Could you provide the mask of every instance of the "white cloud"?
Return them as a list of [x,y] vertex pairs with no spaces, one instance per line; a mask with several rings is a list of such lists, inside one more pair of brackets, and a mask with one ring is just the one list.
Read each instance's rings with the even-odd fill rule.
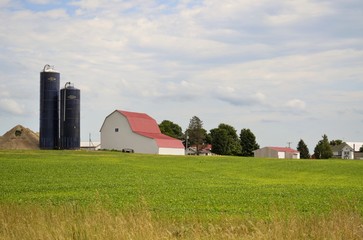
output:
[[81,0],[77,1],[73,1],[72,4],[81,8],[82,9],[96,9],[98,8],[106,5],[108,1],[96,0]]
[[9,0],[0,0],[0,6],[6,6],[12,1]]
[[0,111],[1,115],[3,115],[7,113],[10,114],[17,115],[21,115],[25,113],[24,108],[24,106],[20,104],[16,101],[12,99],[8,99],[7,98],[3,99],[0,99]]
[[256,105],[265,105],[266,103],[266,95],[260,92],[251,93],[247,91],[236,90],[235,88],[228,86],[219,86],[214,92],[212,89],[212,96],[220,100],[236,106],[252,107],[256,107]]
[[311,21],[318,17],[322,17],[328,14],[332,13],[332,11],[327,3],[315,1],[307,0],[301,1],[286,1],[279,5],[279,10],[275,14],[271,14],[266,17],[266,23],[273,25],[283,25],[294,24],[300,22]]
[[[247,122],[258,129],[264,129],[264,125],[256,125],[262,119],[269,120],[277,130],[279,122],[294,121],[306,125],[298,113],[304,112],[307,118],[321,114],[324,118],[334,116],[334,109],[343,109],[347,105],[359,110],[359,105],[352,95],[357,96],[355,89],[362,89],[363,57],[361,32],[363,19],[349,6],[355,4],[355,10],[363,3],[353,1],[343,9],[337,1],[324,2],[310,1],[219,1],[215,0],[167,2],[160,4],[156,1],[123,1],[79,0],[61,5],[53,4],[46,10],[36,10],[23,7],[0,9],[0,20],[7,23],[0,25],[0,44],[2,54],[0,58],[0,82],[8,95],[1,95],[3,112],[18,114],[27,109],[39,110],[38,99],[28,103],[12,101],[19,85],[23,87],[27,96],[32,96],[30,89],[38,91],[39,72],[46,63],[55,65],[61,73],[61,82],[70,81],[81,89],[83,116],[87,121],[85,131],[98,131],[97,121],[101,121],[109,109],[125,107],[129,110],[143,110],[157,113],[160,118],[184,119],[189,115],[206,115],[205,123],[218,124],[223,121],[235,123],[237,128]],[[343,124],[355,118],[347,117],[339,121]],[[32,0],[33,3],[46,4],[46,0]],[[0,6],[6,6],[10,1],[1,1]],[[319,126],[308,126],[318,132]],[[280,119],[281,114],[285,114],[284,119]],[[317,118],[317,122],[324,120]]]
[[25,0],[28,2],[35,4],[46,4],[53,3],[56,1],[54,0]]
[[291,99],[293,100],[289,100],[286,104],[286,106],[293,109],[294,110],[305,110],[306,106],[306,103],[303,101],[299,99]]

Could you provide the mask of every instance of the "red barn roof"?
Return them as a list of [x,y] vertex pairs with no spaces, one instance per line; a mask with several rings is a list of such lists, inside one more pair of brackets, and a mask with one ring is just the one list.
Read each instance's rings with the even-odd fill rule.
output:
[[299,151],[286,147],[268,147],[279,152],[293,152],[291,153],[299,152]]
[[130,126],[131,130],[135,133],[149,138],[154,139],[159,147],[170,148],[184,148],[184,146],[180,140],[171,137],[166,135],[162,134],[156,121],[148,115],[144,113],[131,112],[120,110],[116,110],[121,114],[126,117]]
[[156,121],[145,113],[129,112],[128,111],[116,110],[120,113],[126,117],[128,121],[133,132],[139,132],[154,133],[158,133],[160,134],[161,132]]

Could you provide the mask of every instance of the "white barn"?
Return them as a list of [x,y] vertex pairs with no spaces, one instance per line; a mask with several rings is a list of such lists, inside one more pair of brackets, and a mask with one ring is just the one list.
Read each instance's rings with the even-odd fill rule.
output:
[[116,110],[106,117],[101,128],[101,149],[127,151],[131,151],[137,153],[157,154],[180,155],[184,155],[185,151],[184,146],[180,140],[162,134],[156,121],[145,113],[141,113],[118,110]]
[[300,152],[296,150],[286,147],[266,147],[253,151],[254,153],[254,157],[265,158],[270,158],[289,159],[300,159]]

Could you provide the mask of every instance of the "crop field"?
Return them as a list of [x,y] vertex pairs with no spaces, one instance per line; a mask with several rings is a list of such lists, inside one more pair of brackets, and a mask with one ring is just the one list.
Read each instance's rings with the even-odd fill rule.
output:
[[[338,237],[335,239],[363,239],[363,161],[345,160],[291,160],[230,157],[164,156],[132,154],[101,151],[0,151],[0,220],[0,239],[14,239],[18,236],[25,238],[24,232],[30,234],[28,239],[103,239],[132,239],[189,239],[201,238],[258,239],[280,239],[303,238],[316,239]],[[330,230],[322,235],[315,235],[314,231],[322,232],[322,228]],[[292,235],[290,229],[295,223],[297,235]],[[123,231],[114,231],[120,227],[126,231],[125,235],[118,235]],[[59,226],[58,230],[54,231],[54,226]],[[99,235],[106,232],[111,235]],[[69,218],[73,220],[67,225]]]

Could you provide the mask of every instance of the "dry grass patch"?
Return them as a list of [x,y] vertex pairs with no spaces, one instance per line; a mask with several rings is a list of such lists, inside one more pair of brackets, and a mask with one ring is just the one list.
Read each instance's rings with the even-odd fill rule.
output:
[[250,220],[227,217],[209,221],[194,219],[175,220],[155,217],[151,212],[143,208],[130,212],[112,212],[99,205],[85,207],[74,204],[68,204],[60,206],[46,205],[47,206],[3,204],[0,207],[0,239],[8,240],[13,239],[129,239],[358,239],[363,239],[363,218],[358,212],[346,210],[338,210],[330,214],[318,216],[304,216],[300,214],[282,214],[275,212],[270,220]]

